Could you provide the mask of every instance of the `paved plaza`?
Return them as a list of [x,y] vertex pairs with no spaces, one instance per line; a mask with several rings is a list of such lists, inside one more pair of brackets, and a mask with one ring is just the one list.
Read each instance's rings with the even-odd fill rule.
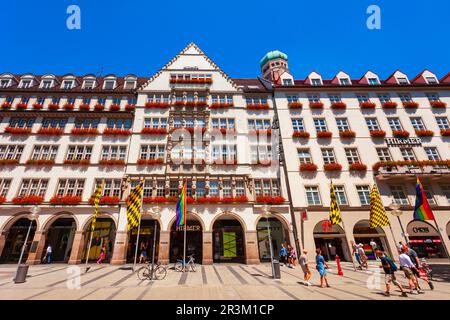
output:
[[[92,265],[88,273],[84,273],[85,266],[80,264],[81,277],[74,277],[78,270],[75,266],[62,264],[30,266],[27,281],[21,284],[14,284],[12,280],[16,265],[0,265],[0,299],[37,300],[90,300],[94,299],[107,300],[176,300],[180,299],[207,300],[246,300],[250,299],[263,300],[378,300],[383,299],[424,300],[437,299],[446,300],[450,299],[450,262],[440,262],[432,267],[440,273],[435,275],[435,290],[431,292],[425,282],[419,280],[426,294],[411,295],[407,298],[400,297],[400,293],[396,289],[391,291],[391,297],[386,297],[382,294],[384,290],[384,273],[379,277],[374,276],[374,272],[353,271],[351,263],[343,263],[344,276],[338,276],[336,265],[330,262],[332,270],[329,274],[330,288],[318,288],[318,272],[313,272],[312,286],[302,285],[302,273],[300,268],[293,269],[282,266],[282,277],[279,281],[271,278],[271,264],[250,265],[232,264],[197,265],[197,272],[177,273],[169,264],[167,276],[163,281],[140,281],[136,274],[131,272],[131,266]],[[403,286],[407,283],[402,272],[396,273]],[[378,264],[372,263],[371,268],[376,269]]]

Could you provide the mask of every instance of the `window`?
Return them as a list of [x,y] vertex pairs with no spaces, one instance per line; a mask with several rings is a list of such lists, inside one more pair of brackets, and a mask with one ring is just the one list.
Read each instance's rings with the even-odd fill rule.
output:
[[409,203],[408,199],[404,191],[402,186],[396,185],[392,186],[390,186],[391,193],[393,198],[393,201],[398,204],[406,205],[410,204]]
[[0,88],[7,88],[9,86],[10,82],[10,80],[8,79],[1,79],[0,82]]
[[426,77],[426,80],[428,84],[436,84],[438,83],[436,78],[434,77]]
[[228,160],[234,161],[236,158],[237,146],[233,144],[228,145],[226,144],[220,144],[222,145],[215,144],[217,145],[212,145],[211,153],[212,151],[211,157],[214,162],[218,161],[219,162],[221,160],[225,162]]
[[144,128],[167,128],[167,118],[145,118],[144,121]]
[[120,197],[121,193],[121,180],[119,179],[98,179],[96,180],[96,184],[95,191],[99,185],[100,184],[102,184],[103,188],[102,192],[102,196],[116,197]]
[[321,205],[321,202],[319,190],[317,186],[305,186],[305,190],[306,194],[307,202],[308,205]]
[[279,196],[280,192],[278,180],[274,179],[261,179],[263,180],[257,179],[259,180],[254,180],[255,192],[256,195],[259,196],[263,195],[268,196]]
[[30,88],[32,83],[32,80],[26,79],[28,80],[21,80],[20,86],[18,87],[22,88],[27,89],[25,88]]
[[379,83],[378,79],[376,78],[368,78],[368,84],[371,85],[378,85]]
[[392,131],[401,130],[402,130],[402,127],[399,118],[388,118],[388,122],[390,127]]
[[271,123],[270,119],[248,119],[248,129],[251,130],[266,130],[271,129]]
[[127,146],[123,145],[120,146],[116,145],[107,145],[102,148],[101,160],[125,160],[126,154]]
[[48,184],[48,179],[23,179],[20,187],[18,196],[20,197],[34,195],[43,197],[45,195]]
[[450,204],[450,185],[442,185],[440,186],[442,191],[446,198],[448,203]]
[[104,89],[107,90],[113,90],[115,86],[115,80],[105,80],[104,85]]
[[9,124],[10,127],[15,128],[30,128],[33,126],[35,119],[36,118],[11,118]]
[[314,86],[319,86],[323,83],[321,83],[321,79],[317,78],[313,78],[312,80],[311,78],[311,85]]
[[337,103],[341,102],[341,98],[340,95],[333,94],[329,94],[328,96],[330,100],[331,103],[334,104],[332,103]]
[[44,118],[42,121],[42,128],[64,128],[67,122],[67,119],[61,118]]
[[72,89],[74,84],[74,81],[72,80],[64,80],[63,83],[62,87],[64,88],[62,89],[68,90]]
[[370,100],[369,101],[369,96],[366,94],[357,94],[356,96],[358,100],[359,103],[369,102]]
[[347,78],[340,78],[340,80],[339,80],[341,85],[346,86],[351,84],[349,79]]
[[133,89],[135,88],[136,82],[135,80],[126,80],[124,85],[124,89],[128,90]]
[[296,95],[287,95],[287,99],[288,103],[297,102],[298,102],[298,96]]
[[[143,197],[152,197],[153,193],[153,180],[149,179],[145,179],[144,181],[143,188]],[[137,182],[138,184],[138,181]]]
[[360,158],[358,152],[356,148],[346,148],[345,151],[346,157],[349,164],[358,163],[360,162]]
[[378,130],[380,130],[380,127],[376,118],[366,118],[366,123],[368,127],[369,131]]
[[361,186],[358,186],[356,187],[360,202],[362,206],[371,204],[370,203],[370,187],[365,185]]
[[235,120],[232,118],[212,118],[211,120],[211,124],[213,129],[235,129]]
[[424,147],[425,152],[427,156],[428,160],[432,160],[432,161],[436,160],[440,160],[440,157],[438,151],[436,147]]
[[140,159],[164,159],[165,153],[165,146],[163,145],[142,145],[141,148],[140,155]]
[[85,80],[83,86],[84,89],[89,90],[93,89],[95,85],[95,80],[91,79],[93,80]]
[[333,149],[323,149],[321,150],[322,154],[323,160],[325,164],[336,163],[336,161],[334,151]]
[[388,102],[392,101],[391,100],[391,98],[389,94],[385,93],[383,94],[378,94],[378,97],[380,101],[382,104]]
[[78,118],[75,121],[75,128],[84,128],[82,129],[95,128],[95,130],[98,126],[100,121],[100,119],[79,118]]
[[283,84],[284,86],[288,86],[292,85],[292,79],[283,79]]
[[440,101],[440,98],[438,93],[426,93],[426,95],[429,101],[431,102]]
[[415,131],[416,130],[424,130],[426,129],[424,124],[422,118],[416,117],[418,118],[411,118],[411,123]]
[[424,192],[429,204],[431,205],[435,205],[436,203],[435,199],[434,199],[432,190],[430,186],[426,185],[422,185]]
[[116,105],[120,105],[121,103],[121,98],[113,98],[112,100],[112,104]]
[[310,150],[308,149],[298,149],[298,156],[300,164],[305,164],[312,163],[312,159],[311,157]]
[[52,105],[53,104],[58,104],[60,103],[60,99],[62,98],[59,97],[55,97],[51,98]]
[[311,94],[312,95],[308,95],[308,101],[311,103],[315,103],[320,102],[320,98],[319,95]]
[[349,124],[347,118],[336,118],[336,122],[338,129],[340,132],[345,131],[349,131],[350,129]]
[[327,127],[326,122],[324,118],[320,118],[318,119],[314,119],[314,123],[316,131],[317,132],[327,131]]
[[85,97],[82,99],[82,103],[85,104],[89,105],[91,101],[91,98],[89,97]]
[[157,181],[157,185],[156,188],[157,186],[156,196],[161,197],[165,196],[165,181]]
[[222,196],[225,197],[231,197],[232,195],[231,181],[229,180],[226,180],[222,181]]
[[410,160],[416,160],[416,158],[415,156],[412,148],[400,148],[401,153],[403,158],[403,160],[407,161]]
[[30,159],[33,160],[55,160],[57,153],[58,149],[58,145],[35,145]]
[[24,145],[0,145],[0,160],[15,160],[20,161],[20,159],[24,149]]
[[406,85],[409,84],[408,79],[404,77],[397,77],[398,84],[402,85]]
[[334,187],[335,191],[336,199],[339,205],[348,205],[344,186],[336,185]]
[[92,153],[93,146],[87,145],[71,145],[68,147],[68,151],[66,156],[66,160],[90,160]]
[[392,161],[392,157],[391,156],[388,148],[376,148],[377,153],[379,160],[384,162],[385,161]]
[[38,97],[36,101],[38,102],[36,103],[43,105],[45,101],[45,98],[43,97]]
[[21,103],[29,104],[28,103],[30,99],[29,97],[21,97],[20,100]]
[[85,180],[83,179],[60,179],[59,181],[56,195],[59,196],[79,196],[81,197],[83,192]]
[[137,101],[137,99],[132,97],[129,97],[127,100],[127,104],[130,105],[136,105]]
[[235,186],[235,192],[236,196],[245,196],[246,194],[245,189],[245,185],[244,181],[240,180],[237,180]]
[[6,197],[10,187],[11,183],[11,179],[0,179],[0,196],[5,197]]
[[410,94],[399,94],[399,99],[400,97],[401,102],[412,102],[412,98]]
[[300,118],[295,118],[291,120],[294,132],[295,131],[305,131],[305,126],[304,128],[303,120]]
[[209,187],[210,187],[209,191],[209,195],[213,197],[219,196],[219,184],[218,180],[210,180]]
[[121,119],[109,118],[111,119],[107,119],[107,128],[118,129],[125,129],[127,130],[131,129],[132,123],[132,119]]
[[440,130],[445,130],[450,129],[450,127],[448,119],[445,117],[436,117],[436,121]]
[[265,98],[246,98],[246,103],[247,105],[256,104],[267,104],[267,99]]

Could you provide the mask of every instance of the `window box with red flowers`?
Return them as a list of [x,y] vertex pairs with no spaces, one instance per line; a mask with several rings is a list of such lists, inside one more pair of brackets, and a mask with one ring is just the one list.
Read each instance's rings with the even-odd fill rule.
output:
[[0,204],[2,204],[6,202],[6,197],[2,196],[0,196]]
[[96,135],[99,133],[97,129],[95,128],[74,128],[71,130],[71,134],[74,135]]
[[66,159],[65,161],[64,159],[64,164],[67,165],[78,165],[83,166],[90,165],[90,160],[88,159]]
[[332,108],[330,109],[337,110],[345,110],[346,108],[346,104],[343,102],[333,102],[330,107]]
[[33,109],[38,110],[44,109],[43,108],[43,104],[39,103],[35,103],[32,105]]
[[302,172],[315,172],[317,171],[318,167],[316,164],[312,163],[302,163],[301,165],[300,163],[299,170]]
[[174,104],[175,106],[180,107],[184,106],[187,104],[183,101],[175,101]]
[[309,105],[310,109],[323,109],[324,105],[323,102],[310,102]]
[[365,109],[374,109],[376,106],[376,104],[372,102],[368,101],[364,102],[362,102],[358,105],[360,105],[360,108]]
[[288,108],[291,109],[301,109],[303,106],[304,105],[300,102],[289,102],[288,104]]
[[445,137],[449,137],[450,135],[450,129],[444,129],[440,131],[441,135]]
[[228,108],[233,107],[233,103],[212,103],[210,107],[212,109],[217,109]]
[[31,128],[27,128],[11,127],[6,127],[4,133],[20,135],[23,135],[30,134],[32,130]]
[[245,196],[238,196],[236,197],[224,197],[220,199],[220,202],[225,203],[243,203],[248,202],[248,198]]
[[408,138],[410,134],[408,134],[410,133],[404,130],[393,130],[393,136],[397,138]]
[[103,104],[97,103],[96,105],[95,103],[94,110],[97,111],[103,111],[105,107],[104,106]]
[[256,196],[256,202],[260,203],[271,204],[280,204],[285,202],[285,200],[283,197],[279,196]]
[[146,108],[167,108],[171,105],[169,103],[163,102],[146,102],[145,105]]
[[319,131],[321,132],[317,132],[317,138],[324,139],[328,139],[332,137],[332,132],[328,131]]
[[1,106],[2,109],[5,110],[10,109],[12,105],[11,102],[4,102]]
[[211,131],[212,134],[216,133],[227,134],[235,134],[236,132],[236,130],[235,129],[221,128],[215,128],[211,130]]
[[164,203],[168,202],[168,199],[166,197],[162,197],[160,196],[158,197],[144,197],[143,199],[143,203],[147,204],[150,203]]
[[131,135],[131,130],[123,129],[110,128],[106,128],[103,132],[104,135],[108,135],[123,136],[127,136]]
[[265,103],[260,103],[258,104],[247,104],[247,109],[252,110],[266,110],[270,109],[270,108],[269,104]]
[[356,134],[354,131],[348,130],[344,130],[346,131],[341,131],[340,130],[339,135],[341,138],[345,138],[350,139],[355,138]]
[[384,138],[386,136],[386,132],[383,130],[370,130],[370,136],[373,138]]
[[406,101],[402,103],[404,108],[409,109],[414,109],[418,108],[419,104],[417,102],[411,101]]
[[271,136],[272,134],[272,130],[270,129],[262,130],[262,129],[260,130],[254,130],[250,131],[250,133],[255,135],[262,136]]
[[112,111],[119,111],[120,109],[120,105],[116,104],[111,104],[109,110]]
[[134,111],[136,107],[134,104],[128,104],[125,106],[125,110],[128,111]]
[[436,108],[446,108],[447,104],[445,102],[439,101],[431,101],[430,103],[431,107]]
[[63,110],[70,111],[74,109],[74,103],[66,103],[67,104],[64,104],[63,108],[65,109]]
[[0,165],[15,165],[19,164],[19,160],[17,159],[0,159]]
[[324,164],[324,171],[329,171],[327,172],[334,171],[341,171],[343,166],[338,163],[326,163],[328,164]]
[[[115,205],[119,203],[120,202],[120,198],[117,196],[102,196],[99,201],[99,204],[104,205]],[[92,196],[89,200],[89,204],[94,204],[94,197]]]
[[305,131],[294,131],[292,135],[293,138],[301,138],[308,139],[310,137],[310,133]]
[[16,104],[16,109],[21,110],[25,110],[27,107],[28,106],[27,103],[21,102]]
[[51,103],[48,105],[48,109],[50,110],[54,110],[52,111],[57,110],[59,109],[59,104],[55,103]]
[[395,109],[397,107],[397,103],[392,101],[387,101],[382,103],[382,108],[387,109]]
[[151,134],[156,135],[163,134],[167,134],[168,132],[166,128],[144,128],[141,130],[141,134]]
[[199,197],[198,199],[197,197],[197,202],[200,203],[217,203],[221,202],[221,198],[219,197]]
[[138,159],[137,162],[138,165],[154,165],[163,164],[164,160],[161,158],[158,158],[154,159]]
[[41,204],[44,200],[43,196],[33,195],[29,195],[27,196],[19,196],[12,199],[12,202],[15,204],[27,205],[36,204]]
[[443,166],[449,168],[450,168],[450,160],[425,160],[421,161],[415,160],[402,160],[400,161],[387,161],[379,162],[375,163],[372,167],[374,171],[378,171],[380,167],[381,168],[391,168],[399,166],[415,166],[419,167],[430,166]]
[[54,165],[55,161],[54,160],[40,159],[34,160],[36,159],[29,159],[31,160],[27,160],[25,164],[27,165],[38,166],[49,166]]
[[352,163],[351,165],[350,163],[349,170],[352,171],[366,171],[367,169],[367,165],[366,165],[362,163]]
[[64,130],[61,128],[55,128],[49,127],[47,128],[40,128],[37,132],[37,134],[44,135],[58,135],[56,136],[62,135]]
[[125,165],[125,161],[124,160],[112,159],[110,160],[101,160],[99,161],[99,165],[106,166],[123,166]]
[[260,159],[256,164],[260,166],[264,166],[267,167],[271,166],[274,162],[276,160],[264,159]]
[[218,159],[214,160],[213,164],[216,165],[237,165],[237,159]]
[[434,132],[430,130],[426,130],[424,129],[422,130],[415,130],[416,135],[420,137],[430,137],[434,136]]
[[208,105],[209,104],[205,101],[197,101],[195,104],[196,107],[207,107]]
[[54,205],[75,205],[80,203],[81,201],[81,197],[72,195],[60,196],[56,195],[50,199],[50,203]]
[[193,101],[187,101],[185,104],[185,106],[190,107],[195,107],[196,103]]
[[89,111],[90,109],[90,105],[88,104],[81,104],[79,107],[80,110],[83,111]]

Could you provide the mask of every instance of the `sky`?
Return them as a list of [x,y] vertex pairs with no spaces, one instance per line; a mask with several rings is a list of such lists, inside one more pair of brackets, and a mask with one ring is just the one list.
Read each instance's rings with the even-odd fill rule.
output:
[[[260,76],[259,62],[266,52],[279,49],[288,55],[290,70],[296,79],[304,79],[313,70],[319,72],[326,79],[333,78],[341,69],[357,80],[369,69],[379,74],[382,79],[387,77],[397,69],[404,71],[412,78],[426,68],[435,72],[439,78],[450,72],[450,0],[366,0],[316,1],[295,0],[271,1],[229,0],[225,1],[209,0],[171,1],[137,0],[42,0],[38,1],[24,0],[2,1],[0,5],[0,40],[0,74],[5,72],[42,74],[49,73],[60,74],[73,73],[79,75],[93,73],[97,75],[114,74],[118,75],[135,74],[139,76],[151,76],[156,72],[193,40],[222,70],[235,79]],[[81,30],[69,30],[65,24],[70,15],[65,12],[70,5],[78,5],[81,11]],[[370,5],[378,5],[381,13],[381,30],[370,30],[365,23],[370,15],[365,12]]]

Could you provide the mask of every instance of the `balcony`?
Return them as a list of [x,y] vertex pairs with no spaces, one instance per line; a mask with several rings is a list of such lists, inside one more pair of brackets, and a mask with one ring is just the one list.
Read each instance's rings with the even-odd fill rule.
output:
[[374,173],[378,180],[387,180],[404,179],[408,177],[414,180],[416,176],[430,177],[448,179],[450,176],[450,160],[443,160],[431,161],[427,160],[425,161],[399,161],[379,162],[374,165],[373,166]]

